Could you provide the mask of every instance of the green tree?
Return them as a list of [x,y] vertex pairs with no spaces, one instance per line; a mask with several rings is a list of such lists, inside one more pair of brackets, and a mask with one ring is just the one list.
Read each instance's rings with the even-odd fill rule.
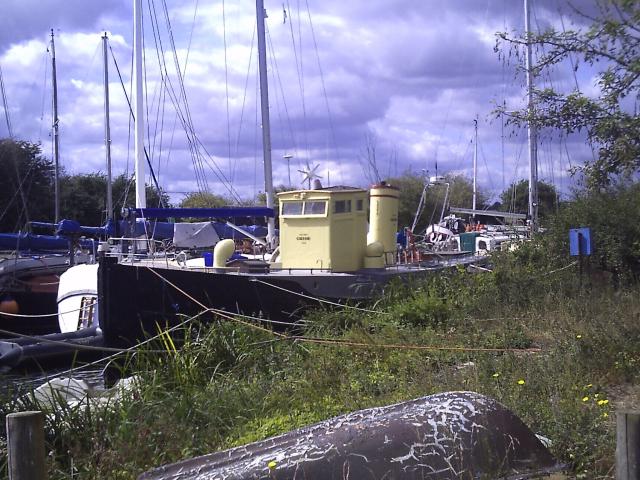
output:
[[5,231],[16,231],[23,228],[29,220],[45,221],[52,221],[54,213],[53,176],[52,162],[42,156],[41,146],[30,142],[7,139],[1,139],[0,144],[0,170],[2,174],[0,178],[0,230]]
[[[501,206],[501,210],[517,213],[527,213],[529,202],[529,181],[525,179],[513,183],[505,190],[500,194]],[[549,218],[550,215],[557,211],[558,207],[558,195],[554,186],[543,181],[538,181],[538,213],[541,218]]]
[[[86,174],[63,175],[60,182],[61,202],[61,217],[78,221],[81,225],[95,226],[104,224],[107,217],[106,207],[107,181],[106,175],[102,173],[90,173]],[[122,174],[112,180],[112,193],[114,212],[114,218],[119,218],[122,207],[135,207],[135,197],[133,189],[133,178]],[[159,194],[155,187],[147,185],[146,190],[147,206],[152,207],[159,207],[161,198],[164,206],[168,206],[170,197],[162,190]]]
[[95,226],[103,224],[106,219],[106,193],[107,183],[106,178],[103,174],[95,173],[90,174],[68,175],[61,177],[60,186],[60,208],[63,218],[73,219],[82,225]]
[[206,192],[192,192],[187,194],[182,200],[179,205],[182,208],[220,208],[231,203],[225,198],[221,196]]
[[608,0],[596,2],[600,13],[595,19],[579,12],[592,26],[582,31],[557,31],[552,29],[538,35],[515,36],[499,32],[496,49],[506,56],[504,50],[521,49],[529,42],[540,46],[543,53],[532,73],[537,75],[568,58],[577,70],[582,63],[601,68],[597,76],[597,84],[601,93],[596,97],[590,97],[577,90],[567,93],[560,92],[552,88],[534,91],[535,111],[532,118],[524,111],[516,112],[511,121],[521,124],[531,121],[542,127],[560,128],[568,133],[586,131],[589,141],[598,148],[598,158],[582,167],[591,186],[603,186],[619,175],[630,175],[640,170],[640,119],[633,104],[640,97],[640,38],[638,27],[640,23],[640,2],[629,0]]

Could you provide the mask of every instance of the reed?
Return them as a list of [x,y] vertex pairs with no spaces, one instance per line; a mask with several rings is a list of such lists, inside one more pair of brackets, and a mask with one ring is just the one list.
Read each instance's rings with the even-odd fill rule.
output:
[[[636,388],[640,358],[640,290],[636,284],[617,289],[595,277],[579,281],[575,267],[558,270],[564,265],[540,252],[540,244],[531,244],[518,252],[496,256],[494,273],[476,274],[454,271],[410,285],[394,285],[376,305],[379,314],[350,310],[318,310],[307,315],[305,328],[291,334],[336,341],[328,344],[288,339],[229,320],[218,319],[190,327],[179,350],[170,338],[162,336],[149,350],[164,350],[164,354],[137,353],[127,364],[127,371],[138,376],[134,391],[107,407],[61,406],[50,413],[46,422],[49,476],[53,479],[133,479],[141,472],[155,466],[268,437],[342,413],[450,390],[472,390],[495,397],[521,417],[534,431],[552,440],[551,451],[571,466],[576,478],[612,478],[615,443],[615,408],[640,401]],[[31,402],[6,399],[0,405],[2,416],[15,410],[38,408]],[[0,461],[6,474],[6,449],[0,441]]]

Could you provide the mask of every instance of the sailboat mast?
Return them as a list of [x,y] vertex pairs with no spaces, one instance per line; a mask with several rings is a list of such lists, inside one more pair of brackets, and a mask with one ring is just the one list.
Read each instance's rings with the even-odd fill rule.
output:
[[[274,203],[271,152],[270,124],[269,113],[268,88],[265,34],[265,25],[264,21],[267,16],[264,7],[263,0],[256,0],[257,31],[258,35],[258,48],[261,108],[263,147],[263,154],[265,185],[266,202],[268,208],[274,208]],[[269,218],[268,223],[267,244],[272,247],[275,236],[275,218]]]
[[105,143],[107,174],[107,219],[108,221],[113,219],[112,186],[111,150],[110,124],[109,107],[109,84],[108,61],[108,39],[106,31],[102,39],[103,43],[104,77],[104,110],[105,132]]
[[528,211],[531,224],[531,233],[536,232],[538,227],[538,197],[537,188],[538,178],[537,155],[537,131],[534,119],[534,114],[533,91],[534,85],[532,61],[531,29],[530,24],[529,0],[524,0],[525,19],[527,43],[526,48],[527,93],[528,97],[528,136],[529,158],[529,206]]
[[53,98],[53,119],[52,123],[53,137],[54,174],[54,222],[58,223],[60,219],[60,203],[59,180],[59,133],[58,129],[59,125],[58,113],[57,90],[56,62],[55,53],[54,30],[51,29],[52,78]]
[[473,197],[472,201],[473,217],[475,220],[476,215],[475,211],[477,206],[477,168],[478,146],[478,123],[477,118],[474,121],[474,129],[475,133],[474,144],[473,169]]
[[135,129],[134,142],[135,166],[136,208],[146,208],[145,181],[144,136],[143,84],[142,81],[142,0],[134,0],[134,65],[134,121]]

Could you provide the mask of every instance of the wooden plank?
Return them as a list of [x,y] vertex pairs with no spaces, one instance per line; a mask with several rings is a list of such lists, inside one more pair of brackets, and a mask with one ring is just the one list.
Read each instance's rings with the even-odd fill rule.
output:
[[6,421],[8,453],[9,480],[46,480],[47,476],[45,465],[44,422],[44,414],[39,411],[27,411],[23,412],[7,414]]

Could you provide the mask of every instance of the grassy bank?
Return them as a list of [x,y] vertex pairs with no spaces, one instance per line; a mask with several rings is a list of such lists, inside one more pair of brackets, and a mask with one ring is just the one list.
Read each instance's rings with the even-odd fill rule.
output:
[[[518,414],[534,431],[551,439],[553,452],[572,467],[575,478],[613,478],[616,407],[638,405],[637,375],[640,358],[640,291],[636,285],[612,290],[610,279],[598,274],[579,282],[577,265],[542,254],[540,248],[530,244],[517,254],[499,256],[493,273],[471,274],[460,272],[439,275],[419,284],[393,286],[375,307],[379,314],[352,309],[313,312],[306,318],[307,326],[298,333],[307,339],[290,340],[231,320],[220,320],[192,332],[184,350],[174,351],[169,342],[160,342],[150,348],[167,350],[165,354],[137,354],[130,367],[141,378],[136,389],[113,409],[83,408],[60,410],[47,421],[48,461],[51,479],[86,478],[133,478],[146,469],[173,461],[257,440],[346,412],[450,390],[473,390],[496,398]],[[33,407],[7,400],[2,404],[2,414]],[[317,343],[314,339],[331,339],[335,343]]]

